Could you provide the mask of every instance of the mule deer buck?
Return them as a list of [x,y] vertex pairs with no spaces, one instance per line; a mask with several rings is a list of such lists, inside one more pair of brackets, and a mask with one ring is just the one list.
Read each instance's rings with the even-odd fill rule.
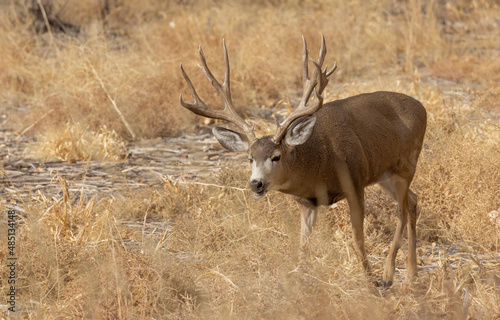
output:
[[276,190],[294,196],[301,209],[301,246],[306,245],[315,224],[318,205],[330,205],[345,198],[349,206],[355,247],[359,258],[365,270],[371,273],[365,249],[363,225],[364,217],[364,187],[378,182],[398,203],[399,218],[390,251],[385,264],[382,285],[386,287],[392,285],[395,269],[396,254],[401,245],[403,233],[406,225],[408,230],[408,277],[417,274],[416,240],[417,196],[409,188],[414,175],[426,128],[426,110],[419,101],[403,94],[392,92],[377,92],[359,95],[323,104],[322,93],[336,67],[321,69],[327,52],[323,35],[318,61],[311,60],[314,68],[309,78],[307,44],[303,37],[303,95],[298,106],[278,127],[274,136],[256,137],[253,127],[237,114],[233,106],[230,89],[230,70],[227,49],[224,41],[225,78],[222,86],[215,78],[208,67],[201,46],[199,50],[202,72],[211,83],[224,103],[224,110],[209,108],[200,98],[181,64],[181,72],[188,85],[194,100],[193,104],[186,103],[180,94],[180,104],[195,114],[210,118],[225,120],[236,125],[242,132],[238,132],[219,127],[213,128],[213,133],[222,146],[231,151],[248,153],[251,168],[250,187],[256,198],[261,198],[270,190]]

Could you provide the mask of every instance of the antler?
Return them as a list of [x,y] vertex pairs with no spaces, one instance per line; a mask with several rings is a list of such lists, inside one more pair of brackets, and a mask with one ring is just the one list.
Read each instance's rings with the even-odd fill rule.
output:
[[[317,111],[322,107],[323,99],[321,95],[328,82],[328,78],[337,69],[336,61],[333,66],[329,71],[327,65],[323,71],[321,70],[327,51],[324,36],[320,35],[322,41],[318,61],[311,60],[315,68],[311,77],[309,79],[308,70],[308,55],[309,51],[304,36],[303,37],[303,56],[302,60],[303,64],[303,87],[304,87],[302,99],[297,107],[279,126],[272,140],[274,143],[278,144],[285,134],[289,126],[298,118],[312,114]],[[307,105],[313,91],[316,97],[316,102]]]
[[230,90],[230,69],[228,55],[224,39],[223,41],[225,68],[225,74],[224,81],[222,85],[216,80],[207,65],[205,57],[201,46],[199,47],[199,51],[201,63],[199,67],[215,89],[223,101],[224,103],[224,110],[218,110],[208,107],[198,95],[191,81],[184,70],[182,64],[180,66],[182,74],[190,89],[194,102],[192,105],[183,101],[181,93],[179,98],[180,104],[184,107],[196,114],[210,118],[224,120],[231,122],[241,128],[248,139],[250,146],[256,139],[254,128],[247,123],[235,110],[232,102]]

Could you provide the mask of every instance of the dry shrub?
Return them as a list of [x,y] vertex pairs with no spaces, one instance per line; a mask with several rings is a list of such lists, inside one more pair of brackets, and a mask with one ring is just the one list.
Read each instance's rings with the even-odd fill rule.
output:
[[[39,319],[98,318],[155,318],[192,312],[200,302],[200,294],[195,286],[191,270],[185,267],[186,262],[175,259],[158,252],[143,244],[140,251],[134,250],[124,243],[131,231],[125,226],[117,224],[116,201],[112,198],[105,197],[98,201],[94,197],[88,198],[82,193],[70,192],[65,179],[60,177],[62,196],[47,198],[40,194],[34,196],[28,205],[23,226],[17,230],[16,254],[18,258],[17,283],[23,284],[17,295],[18,309],[33,318]],[[8,272],[5,262],[0,269],[1,278]],[[0,244],[7,246],[3,236]],[[2,286],[1,292],[6,293],[6,286]]]
[[24,284],[18,296],[18,301],[28,312],[31,317],[38,319],[60,319],[93,317],[106,319],[111,318],[141,318],[162,317],[173,313],[182,314],[181,306],[192,304],[198,296],[192,277],[181,263],[130,250],[120,244],[120,237],[116,235],[101,240],[100,244],[83,247],[54,238],[43,224],[35,223],[21,231],[19,257],[20,274],[17,281]]
[[[450,239],[458,238],[486,248],[498,245],[499,232],[498,227],[491,220],[488,214],[500,207],[500,194],[496,191],[500,189],[500,175],[497,168],[498,148],[500,141],[500,131],[498,125],[492,124],[490,119],[485,119],[469,121],[468,125],[461,122],[454,113],[455,129],[448,118],[431,123],[426,139],[426,149],[423,150],[416,185],[421,191],[421,210],[431,224],[438,223],[440,232],[432,232],[432,239],[440,239],[443,243]],[[428,225],[429,229],[435,229],[436,225]]]
[[44,136],[25,152],[26,156],[45,159],[58,159],[71,162],[79,160],[94,160],[117,161],[124,159],[126,155],[126,145],[122,138],[113,130],[109,130],[104,126],[98,132],[94,132],[87,129],[83,129],[80,124],[67,123],[63,129],[53,131]]
[[52,197],[48,198],[41,193],[36,194],[32,199],[30,204],[32,213],[37,213],[41,216],[31,218],[36,219],[50,230],[54,238],[78,245],[86,246],[89,242],[96,243],[101,242],[101,237],[105,238],[109,237],[109,232],[112,232],[110,224],[112,213],[108,210],[113,199],[105,199],[97,200],[95,195],[88,199],[82,190],[79,194],[71,195],[65,178],[60,176],[54,179],[60,183],[63,197]]

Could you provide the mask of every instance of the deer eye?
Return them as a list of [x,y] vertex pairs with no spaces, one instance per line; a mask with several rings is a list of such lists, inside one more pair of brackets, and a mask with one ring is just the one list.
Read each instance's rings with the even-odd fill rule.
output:
[[248,159],[248,160],[251,165],[253,163],[253,159],[251,158]]
[[277,162],[280,161],[281,157],[282,156],[278,155],[271,158],[272,163],[273,162]]

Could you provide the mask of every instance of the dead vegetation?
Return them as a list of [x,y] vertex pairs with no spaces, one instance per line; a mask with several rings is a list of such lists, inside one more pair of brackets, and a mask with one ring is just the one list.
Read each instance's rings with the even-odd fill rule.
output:
[[30,158],[49,160],[56,159],[64,161],[73,162],[79,160],[97,160],[118,161],[126,158],[126,146],[124,141],[114,130],[109,130],[104,126],[98,131],[87,130],[83,129],[79,123],[74,124],[68,123],[63,127],[49,132],[38,140],[32,147],[25,150],[25,155]]
[[[33,192],[28,199],[2,196],[2,212],[14,205],[24,210],[22,227],[18,229],[18,301],[22,314],[32,319],[92,318],[101,319],[237,318],[442,319],[495,319],[500,317],[500,223],[491,217],[500,210],[500,172],[499,75],[498,1],[339,1],[332,5],[325,1],[257,2],[243,1],[233,5],[204,1],[66,1],[66,5],[53,0],[51,9],[61,21],[80,27],[76,33],[34,28],[29,6],[13,2],[0,10],[0,101],[3,127],[23,135],[37,135],[39,158],[54,157],[68,161],[87,159],[122,160],[124,139],[166,136],[188,131],[197,120],[178,106],[179,93],[188,93],[178,68],[181,61],[188,70],[195,69],[197,44],[202,44],[214,74],[221,75],[221,38],[225,36],[231,60],[235,106],[251,115],[278,106],[283,109],[295,100],[300,83],[301,33],[308,38],[315,49],[321,31],[328,41],[329,54],[340,66],[324,95],[326,101],[375,90],[393,90],[413,95],[423,102],[429,113],[428,130],[413,188],[419,196],[420,214],[417,227],[420,274],[414,283],[404,283],[405,268],[397,269],[395,286],[383,293],[367,283],[353,251],[347,204],[341,201],[335,208],[322,208],[311,244],[309,260],[299,267],[299,216],[294,202],[277,192],[257,201],[245,190],[249,174],[239,166],[231,166],[212,178],[193,183],[165,178],[160,186],[100,197],[72,189],[65,177],[53,175],[62,188],[59,196]],[[377,188],[367,189],[367,244],[375,274],[380,274],[395,224],[395,204]],[[7,285],[5,218],[0,219],[0,294],[6,297]],[[190,72],[206,103],[218,103],[209,86],[197,72]],[[405,266],[405,246],[398,254],[397,266]],[[259,132],[265,132],[270,125],[258,122]]]

